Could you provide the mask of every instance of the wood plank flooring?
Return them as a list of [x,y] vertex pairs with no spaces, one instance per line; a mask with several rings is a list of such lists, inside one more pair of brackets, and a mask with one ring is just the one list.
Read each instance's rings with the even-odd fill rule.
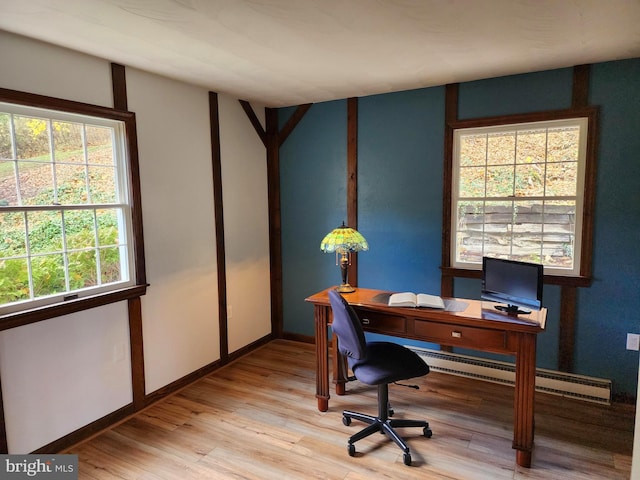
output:
[[160,480],[219,479],[398,479],[563,479],[628,479],[630,475],[635,408],[629,405],[602,406],[540,393],[536,394],[536,445],[530,470],[515,465],[515,451],[511,448],[513,391],[510,387],[433,372],[425,377],[411,382],[420,385],[420,391],[392,384],[390,395],[396,418],[427,419],[434,433],[430,439],[421,436],[421,429],[401,429],[412,451],[413,466],[404,466],[400,449],[380,434],[357,442],[355,458],[347,455],[347,437],[362,427],[356,420],[348,428],[342,424],[342,409],[376,413],[376,389],[357,382],[350,383],[344,396],[332,395],[327,412],[318,412],[315,394],[314,346],[278,339],[183,389],[115,427],[65,452],[79,454],[79,479],[139,479]]

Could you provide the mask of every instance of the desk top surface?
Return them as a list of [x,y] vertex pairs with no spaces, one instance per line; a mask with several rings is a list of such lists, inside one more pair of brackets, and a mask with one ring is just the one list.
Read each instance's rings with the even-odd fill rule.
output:
[[[442,309],[403,307],[388,307],[388,298],[394,292],[383,290],[357,288],[355,292],[342,294],[349,304],[355,307],[385,312],[391,315],[396,315],[459,325],[464,325],[502,330],[523,331],[534,333],[539,333],[545,329],[547,309],[543,308],[538,311],[534,310],[530,314],[513,316],[495,309],[496,303],[471,299],[457,298],[443,298],[446,308]],[[308,302],[317,305],[329,306],[328,291],[336,287],[331,287],[304,299]]]

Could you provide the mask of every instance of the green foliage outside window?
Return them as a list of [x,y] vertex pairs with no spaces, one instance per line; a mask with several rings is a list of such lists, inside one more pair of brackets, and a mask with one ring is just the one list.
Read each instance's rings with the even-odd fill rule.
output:
[[[108,205],[116,203],[116,185],[111,128],[15,115],[0,113],[0,207],[24,205],[45,206],[49,209],[22,211],[0,211],[0,305],[78,289],[111,283],[121,280],[121,233],[119,229],[118,208],[92,207],[97,204]],[[16,168],[23,188],[19,205],[16,188]],[[56,205],[84,207],[77,209],[50,209]],[[25,238],[25,218],[28,223],[29,239]],[[53,153],[57,163],[51,162]],[[28,279],[31,271],[31,287]]]

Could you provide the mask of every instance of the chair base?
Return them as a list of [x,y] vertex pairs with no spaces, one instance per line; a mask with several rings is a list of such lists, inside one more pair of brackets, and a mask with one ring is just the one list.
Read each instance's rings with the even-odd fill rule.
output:
[[355,452],[355,448],[354,443],[377,432],[383,433],[397,445],[403,452],[403,460],[406,465],[411,465],[411,460],[410,449],[402,437],[396,432],[395,428],[412,427],[418,427],[423,428],[423,435],[428,438],[433,435],[428,422],[419,420],[393,419],[386,418],[345,410],[343,413],[343,422],[346,426],[350,425],[353,418],[368,424],[363,430],[351,436],[348,440],[348,451],[350,456],[354,456]]

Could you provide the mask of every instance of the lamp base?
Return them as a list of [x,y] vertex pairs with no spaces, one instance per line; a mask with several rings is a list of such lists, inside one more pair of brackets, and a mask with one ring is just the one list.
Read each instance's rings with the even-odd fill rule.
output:
[[342,284],[335,289],[337,292],[342,293],[350,293],[355,291],[356,289],[347,283],[343,284]]

